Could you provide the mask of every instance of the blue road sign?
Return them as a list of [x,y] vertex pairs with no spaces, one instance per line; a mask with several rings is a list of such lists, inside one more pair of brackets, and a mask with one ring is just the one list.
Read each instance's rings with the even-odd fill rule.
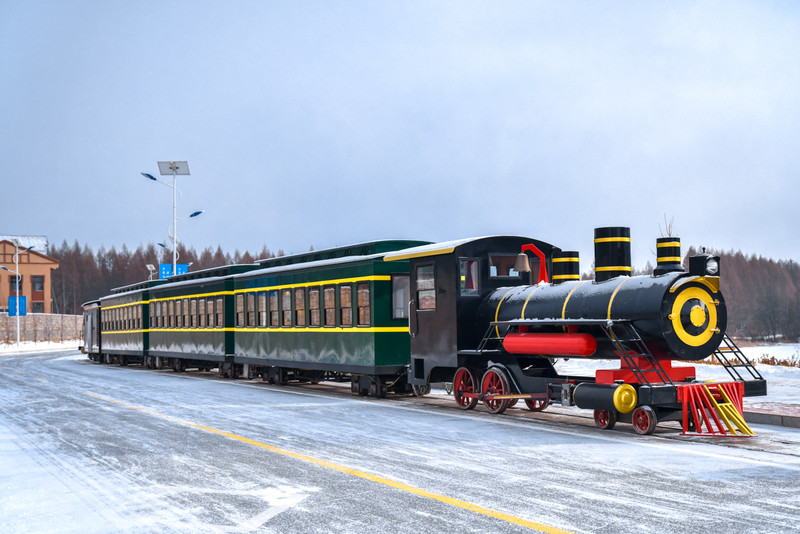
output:
[[[160,279],[165,279],[172,276],[172,264],[160,264]],[[188,264],[176,264],[176,275],[179,275],[188,273]]]
[[[8,316],[15,316],[19,314],[21,316],[27,316],[27,296],[21,296],[17,297],[15,296],[8,296]],[[18,300],[19,302],[19,309],[18,306]]]

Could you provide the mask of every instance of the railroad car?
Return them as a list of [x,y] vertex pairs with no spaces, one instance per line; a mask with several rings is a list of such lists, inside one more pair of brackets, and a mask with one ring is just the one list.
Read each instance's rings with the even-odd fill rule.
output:
[[[682,268],[679,239],[672,237],[657,240],[658,266],[652,275],[631,276],[629,228],[623,227],[596,228],[594,279],[581,280],[578,254],[535,239],[518,236],[493,236],[438,243],[414,241],[380,241],[220,268],[124,288],[85,306],[88,322],[100,307],[100,345],[86,343],[93,360],[116,358],[124,364],[136,357],[148,366],[215,368],[226,377],[257,376],[279,385],[294,380],[314,382],[329,377],[349,379],[354,393],[384,396],[387,390],[423,394],[435,383],[451,384],[454,401],[465,410],[483,403],[491,413],[501,413],[520,400],[537,412],[554,403],[593,410],[597,426],[609,430],[619,421],[631,422],[638,433],[652,433],[658,421],[681,420],[684,433],[716,432],[711,423],[725,435],[721,417],[731,433],[747,426],[724,408],[729,402],[741,413],[742,396],[766,394],[766,382],[726,334],[726,305],[719,286],[720,258],[704,254],[690,258],[688,272]],[[672,364],[675,360],[698,361],[715,354],[734,379],[730,384],[698,385],[694,367]],[[582,377],[560,375],[553,361],[557,358],[603,359],[619,364]]]
[[159,281],[146,281],[129,286],[112,290],[112,294],[101,298],[96,302],[99,306],[100,344],[98,353],[90,353],[90,357],[105,363],[119,363],[124,366],[130,363],[143,363],[149,347],[148,302],[150,289],[163,282]]

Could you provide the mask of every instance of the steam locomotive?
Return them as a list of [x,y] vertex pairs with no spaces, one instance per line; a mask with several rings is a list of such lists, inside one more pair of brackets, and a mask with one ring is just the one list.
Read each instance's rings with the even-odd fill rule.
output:
[[[515,236],[493,236],[438,243],[398,240],[373,242],[201,271],[116,289],[109,295],[85,304],[85,352],[97,362],[141,363],[150,368],[217,369],[224,377],[256,376],[281,385],[291,380],[316,382],[327,377],[349,378],[353,393],[383,397],[387,391],[425,394],[433,383],[451,383],[454,400],[461,409],[474,409],[481,401],[491,413],[501,413],[521,400],[534,412],[558,403],[593,410],[597,427],[611,429],[618,420],[632,423],[636,433],[652,434],[658,421],[682,420],[685,434],[716,418],[714,396],[698,401],[694,367],[672,366],[674,360],[698,361],[716,354],[734,380],[720,386],[723,396],[741,411],[741,396],[766,394],[766,382],[726,335],[726,306],[719,287],[720,257],[700,255],[689,258],[688,273],[682,268],[679,238],[662,238],[657,241],[658,266],[652,276],[631,276],[630,231],[625,226],[595,229],[595,279],[580,280],[579,255],[534,239]],[[619,368],[598,370],[593,377],[562,376],[555,370],[554,358],[590,358],[619,362]]]

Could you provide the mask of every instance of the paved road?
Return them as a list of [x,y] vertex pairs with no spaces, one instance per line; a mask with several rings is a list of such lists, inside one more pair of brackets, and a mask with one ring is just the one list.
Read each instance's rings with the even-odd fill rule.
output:
[[731,448],[730,443],[677,439],[669,435],[635,436],[630,431],[610,432],[559,420],[469,413],[407,398],[379,401],[330,391],[272,386],[253,381],[226,381],[209,374],[178,373],[93,364],[75,352],[0,356],[0,532],[413,532],[665,532],[800,532],[800,436],[794,430],[759,428],[760,436]]

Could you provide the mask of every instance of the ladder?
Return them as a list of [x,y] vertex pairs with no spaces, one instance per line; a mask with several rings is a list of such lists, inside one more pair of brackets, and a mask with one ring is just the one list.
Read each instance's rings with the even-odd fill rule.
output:
[[[740,381],[765,380],[762,376],[751,362],[726,333],[723,337],[722,342],[714,353],[714,355],[730,375],[733,380]],[[743,376],[738,369],[744,369],[749,373],[749,377]]]
[[[651,381],[647,377],[648,373],[654,382],[659,382],[665,384],[674,385],[668,374],[650,351],[634,325],[628,320],[610,320],[602,324],[602,328],[614,346],[621,358],[634,374],[641,385],[651,385]],[[648,364],[650,368],[642,368],[639,364],[639,359],[644,359]],[[621,336],[614,330],[615,325],[622,328]]]

